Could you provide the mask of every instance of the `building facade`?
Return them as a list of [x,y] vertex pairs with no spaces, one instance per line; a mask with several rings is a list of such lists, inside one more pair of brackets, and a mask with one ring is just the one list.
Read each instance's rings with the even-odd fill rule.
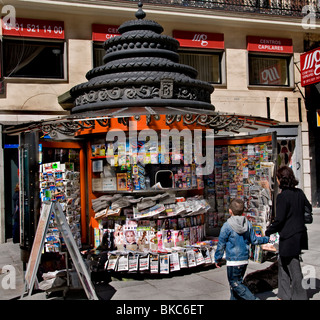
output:
[[[281,122],[276,128],[269,129],[277,132],[278,148],[278,165],[287,164],[293,167],[302,188],[315,206],[319,199],[316,165],[317,148],[308,141],[317,141],[316,111],[318,91],[313,87],[302,87],[300,83],[300,55],[308,50],[316,48],[320,41],[320,23],[318,19],[319,9],[316,2],[287,1],[280,4],[276,1],[265,2],[205,1],[151,1],[143,1],[147,19],[158,21],[164,28],[164,33],[177,39],[180,43],[180,62],[191,65],[199,71],[198,78],[212,83],[214,90],[210,98],[216,111],[270,118]],[[105,40],[117,35],[117,27],[125,21],[132,18],[137,9],[137,1],[45,1],[25,1],[11,0],[2,8],[2,15],[0,121],[2,128],[30,121],[51,118],[67,114],[69,91],[72,87],[85,81],[86,73],[94,67],[102,64],[104,53],[102,45]],[[18,178],[18,137],[2,134],[2,145],[0,157],[1,205],[0,222],[1,242],[11,237],[12,194]],[[13,18],[15,22],[15,27],[9,26]]]

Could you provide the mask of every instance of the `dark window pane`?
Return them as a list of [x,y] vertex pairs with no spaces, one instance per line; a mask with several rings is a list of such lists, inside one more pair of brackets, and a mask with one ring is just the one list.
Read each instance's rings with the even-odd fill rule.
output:
[[104,44],[96,43],[93,46],[93,66],[94,68],[100,66],[104,64],[103,59],[103,58],[106,53],[102,46]]
[[261,56],[249,55],[249,84],[252,85],[280,86],[289,86],[289,67],[290,57]]
[[221,60],[221,54],[217,53],[207,53],[179,52],[180,63],[188,65],[194,68],[199,72],[197,78],[204,81],[218,84],[221,83],[221,66],[220,68]]
[[4,67],[4,76],[9,77],[43,78],[50,78],[63,79],[64,77],[63,59],[64,51],[64,43],[30,41],[20,40],[12,40],[6,39],[3,41]]

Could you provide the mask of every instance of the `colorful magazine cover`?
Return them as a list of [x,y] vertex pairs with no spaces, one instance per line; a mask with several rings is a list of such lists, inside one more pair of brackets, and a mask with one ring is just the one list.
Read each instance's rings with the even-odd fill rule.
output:
[[185,250],[184,249],[179,251],[178,252],[179,258],[180,268],[188,268],[188,263],[187,254]]
[[163,237],[163,248],[170,248],[174,246],[173,237],[173,230],[164,230],[162,231]]
[[169,255],[167,254],[161,254],[159,258],[159,269],[161,274],[169,274]]
[[169,254],[170,271],[171,272],[175,271],[179,271],[180,269],[179,255],[178,252],[171,252],[173,253]]
[[139,261],[139,254],[133,253],[129,253],[128,258],[128,271],[131,272],[138,271]]
[[124,245],[127,250],[136,250],[137,248],[137,225],[132,223],[133,224],[127,224],[123,226]]
[[205,248],[201,250],[202,252],[202,253],[204,260],[205,264],[212,264],[212,261],[209,248]]
[[118,260],[117,271],[121,272],[122,271],[128,271],[128,255],[120,255],[119,259]]
[[159,273],[159,254],[155,254],[153,253],[149,255],[150,263],[150,273]]
[[142,254],[141,256],[140,254],[139,261],[139,269],[140,271],[144,271],[149,270],[149,254]]
[[195,253],[194,253],[193,249],[188,250],[186,251],[187,255],[188,263],[188,267],[195,267],[196,265],[195,257]]
[[184,241],[184,245],[188,246],[188,245],[192,244],[190,242],[190,228],[188,227],[184,228],[183,227]]
[[205,261],[201,251],[199,248],[195,248],[194,251],[195,258],[196,264],[196,265],[200,265],[205,263]]
[[124,246],[124,241],[123,226],[121,224],[115,223],[114,230],[114,244],[115,248],[119,250],[123,250]]
[[144,251],[149,250],[149,245],[148,232],[145,230],[139,230],[141,231],[137,231],[137,243],[139,251]]
[[163,248],[162,232],[163,231],[158,231],[157,234],[157,240],[158,246],[158,250],[162,250]]
[[151,231],[148,231],[149,247],[150,250],[157,250],[158,248],[158,243],[157,232],[153,230],[149,230]]
[[114,254],[110,254],[108,259],[107,270],[114,270],[114,271],[116,270],[119,257],[120,256],[118,256]]
[[183,230],[174,230],[173,233],[173,237],[174,247],[178,247],[178,246],[182,247],[184,244],[184,237]]

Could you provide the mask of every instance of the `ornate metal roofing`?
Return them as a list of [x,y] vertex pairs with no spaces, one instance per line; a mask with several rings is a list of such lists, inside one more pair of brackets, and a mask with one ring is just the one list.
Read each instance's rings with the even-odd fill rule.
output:
[[214,89],[212,84],[196,79],[197,70],[189,66],[180,64],[178,52],[179,42],[170,36],[162,35],[163,29],[161,25],[154,21],[144,19],[146,15],[142,8],[142,2],[138,3],[139,8],[135,15],[137,19],[124,22],[118,29],[121,35],[107,40],[104,44],[106,54],[103,59],[104,65],[91,70],[86,74],[87,82],[77,85],[69,91],[75,101],[71,113],[75,113],[122,107],[171,107],[204,109],[214,111],[214,107],[211,103],[210,97]]

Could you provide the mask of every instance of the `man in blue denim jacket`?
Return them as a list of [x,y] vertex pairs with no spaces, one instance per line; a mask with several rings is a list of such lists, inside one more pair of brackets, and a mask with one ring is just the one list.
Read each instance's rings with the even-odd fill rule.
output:
[[269,237],[257,237],[251,224],[243,214],[244,210],[244,202],[239,199],[235,199],[230,202],[229,212],[231,216],[223,225],[220,231],[219,239],[215,255],[215,265],[219,268],[225,250],[226,251],[227,271],[228,280],[230,285],[231,296],[231,300],[243,299],[246,300],[254,300],[258,299],[252,293],[243,283],[243,277],[246,271],[249,260],[250,244],[257,245],[269,242]]

